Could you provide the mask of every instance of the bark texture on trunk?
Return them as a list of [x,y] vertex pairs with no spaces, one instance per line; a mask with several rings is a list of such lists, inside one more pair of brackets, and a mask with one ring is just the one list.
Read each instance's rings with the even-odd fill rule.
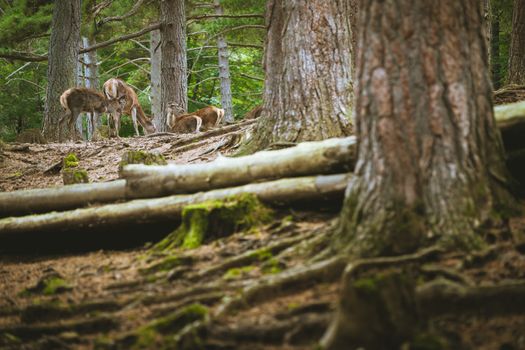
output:
[[507,187],[509,179],[503,156],[502,142],[494,120],[492,104],[492,91],[487,69],[487,60],[479,0],[447,0],[443,2],[410,0],[383,1],[377,0],[365,0],[359,14],[359,52],[357,57],[356,92],[356,131],[358,140],[358,159],[355,172],[357,176],[349,184],[341,217],[340,231],[334,243],[335,248],[353,254],[363,256],[404,253],[439,240],[469,248],[479,242],[474,232],[483,223],[503,207],[508,207],[514,204]]
[[[97,57],[96,50],[95,50],[84,53],[83,56],[84,65],[85,85],[86,87],[96,89],[98,90],[99,86],[98,72],[97,61]],[[88,140],[92,139],[96,129],[99,125],[99,116],[97,112],[87,113],[87,136]],[[87,37],[82,37],[83,47],[88,47],[95,44],[95,40],[91,39]]]
[[161,0],[161,107],[162,119],[166,118],[169,103],[177,103],[185,112],[187,109],[187,85],[186,38],[185,8],[183,0]]
[[491,60],[490,69],[492,81],[493,85],[496,90],[500,88],[501,84],[501,76],[500,53],[500,42],[499,38],[500,30],[500,22],[499,15],[493,12],[491,17],[490,38],[491,47],[490,48],[490,56]]
[[265,52],[265,83],[263,111],[258,123],[257,132],[251,142],[251,149],[256,150],[266,148],[269,144],[277,142],[296,142],[309,141],[349,135],[352,131],[351,120],[352,83],[351,70],[352,63],[351,14],[350,2],[341,0],[327,1],[269,0],[267,6],[266,18],[267,26],[267,38]]
[[525,0],[514,0],[512,26],[511,42],[509,56],[508,79],[508,84],[517,84],[521,85],[525,84]]
[[163,132],[167,131],[166,125],[166,121],[161,112],[161,49],[160,45],[161,41],[159,29],[150,33],[150,45],[151,81],[151,107],[153,122],[156,128],[157,132]]
[[[217,39],[219,72],[221,95],[221,106],[224,111],[224,123],[231,123],[234,121],[233,116],[233,108],[231,86],[231,82],[229,64],[229,57],[226,39],[224,35],[220,35]],[[223,15],[223,10],[219,0],[214,0],[215,13],[219,15]]]
[[[50,38],[47,75],[48,81],[46,92],[46,99],[44,111],[43,134],[48,141],[58,141],[59,137],[59,125],[58,121],[64,112],[59,102],[59,98],[64,91],[71,87],[75,86],[76,82],[77,67],[80,38],[80,33],[81,11],[80,0],[56,0],[53,12],[51,37]],[[60,131],[69,138],[67,127]]]

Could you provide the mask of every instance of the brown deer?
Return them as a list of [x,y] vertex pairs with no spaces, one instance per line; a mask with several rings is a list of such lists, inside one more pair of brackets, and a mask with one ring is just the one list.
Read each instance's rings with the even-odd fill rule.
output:
[[[170,103],[168,106],[168,110],[166,122],[169,130],[175,130],[174,128],[176,121],[183,117],[188,120],[191,115],[194,120],[196,116],[201,119],[202,129],[204,131],[211,129],[219,125],[223,118],[224,114],[224,110],[213,106],[208,106],[191,113],[184,114],[184,110],[179,104],[175,103]],[[200,130],[195,130],[196,132]]]
[[112,113],[113,122],[114,122],[116,136],[119,137],[120,123],[120,117],[122,113],[131,116],[136,135],[136,136],[140,136],[137,121],[143,128],[145,134],[150,134],[156,132],[156,129],[150,117],[146,116],[139,102],[138,97],[134,90],[130,86],[120,79],[112,78],[105,82],[103,86],[106,97],[111,100],[123,98],[125,99],[125,103],[121,112]]
[[202,120],[202,130],[206,131],[213,128],[217,126],[221,123],[224,116],[224,110],[213,106],[208,106],[203,108],[191,113],[191,114],[199,116]]
[[[59,119],[59,130],[63,131],[63,124],[66,123],[71,137],[78,140],[79,136],[75,128],[75,124],[79,114],[83,112],[88,112],[93,114],[94,112],[103,113],[108,113],[121,112],[124,101],[123,99],[109,100],[101,93],[93,89],[81,87],[67,89],[60,97],[60,102],[66,113]],[[62,141],[62,135],[58,138]]]
[[168,106],[168,111],[166,121],[167,121],[168,131],[176,133],[188,133],[199,132],[203,121],[200,117],[193,114],[180,114],[183,109],[178,104],[174,103],[170,103]]

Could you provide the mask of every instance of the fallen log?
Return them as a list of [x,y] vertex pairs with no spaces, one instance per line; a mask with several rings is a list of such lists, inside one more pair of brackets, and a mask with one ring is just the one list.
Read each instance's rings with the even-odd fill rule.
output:
[[497,124],[500,129],[506,129],[514,126],[520,124],[525,124],[525,101],[521,101],[523,102],[519,102],[503,105],[495,106],[495,115]]
[[65,210],[77,207],[91,203],[111,203],[125,198],[126,180],[111,181],[113,182],[70,185],[61,187],[41,189],[34,189],[0,193],[0,217],[49,211],[56,210]]
[[311,200],[316,207],[318,201],[324,199],[331,199],[342,196],[351,175],[343,174],[336,175],[294,178],[216,190],[189,195],[177,195],[153,199],[141,199],[119,204],[112,204],[93,208],[79,209],[71,211],[46,213],[46,214],[0,219],[0,246],[2,246],[2,239],[25,233],[58,232],[80,231],[86,233],[92,230],[108,229],[124,224],[129,225],[165,222],[174,222],[179,219],[183,208],[188,205],[199,203],[210,200],[219,200],[245,193],[251,193],[257,195],[262,202],[270,204],[289,204],[295,202],[307,203]]
[[189,193],[197,191],[236,186],[259,181],[264,181],[287,177],[293,177],[317,174],[329,174],[347,172],[351,171],[354,165],[356,140],[354,136],[349,138],[330,139],[317,142],[306,142],[294,147],[276,151],[265,151],[256,153],[252,155],[234,158],[221,157],[211,163],[158,166],[151,166],[139,164],[131,164],[124,167],[121,176],[127,180],[126,195],[130,198],[158,197],[178,193]]

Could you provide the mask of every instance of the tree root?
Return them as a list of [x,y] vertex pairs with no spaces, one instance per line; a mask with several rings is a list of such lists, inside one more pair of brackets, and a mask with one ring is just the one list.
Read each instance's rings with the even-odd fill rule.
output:
[[218,301],[223,298],[225,294],[220,291],[206,293],[188,297],[183,299],[179,301],[173,302],[155,307],[154,305],[151,309],[152,311],[152,315],[154,318],[163,317],[169,314],[177,311],[182,308],[191,304],[197,303],[205,305],[210,305]]
[[231,341],[235,345],[241,343],[272,344],[291,344],[289,345],[308,344],[320,337],[327,326],[332,315],[328,313],[322,314],[311,314],[299,316],[286,320],[274,321],[269,324],[263,325],[249,325],[241,324],[230,327],[212,323],[207,327],[207,335],[209,340],[222,342],[227,344]]
[[427,283],[417,288],[417,300],[424,315],[428,318],[448,314],[466,314],[464,313],[491,315],[523,314],[525,311],[525,282],[518,282],[487,286],[466,286],[443,279],[437,279],[437,280]]
[[13,326],[0,327],[0,334],[6,333],[21,339],[36,339],[48,335],[53,335],[65,332],[76,332],[86,334],[90,334],[112,330],[118,326],[117,321],[108,316],[101,316],[99,317],[55,323],[49,323],[30,325],[25,325],[25,324]]
[[307,288],[317,283],[328,282],[332,282],[340,278],[346,264],[346,258],[339,256],[334,257],[334,258],[308,266],[288,270],[276,275],[269,276],[258,281],[244,288],[240,295],[232,298],[225,298],[225,300],[215,311],[214,318],[219,318],[226,315],[232,311],[247,308],[251,304],[269,300],[283,294]]
[[301,242],[305,239],[309,238],[312,234],[307,234],[297,237],[287,238],[262,248],[248,251],[244,253],[225,260],[222,263],[200,271],[194,275],[189,277],[191,280],[196,279],[201,279],[207,276],[223,272],[231,268],[247,265],[265,258],[265,255],[274,255],[284,250]]

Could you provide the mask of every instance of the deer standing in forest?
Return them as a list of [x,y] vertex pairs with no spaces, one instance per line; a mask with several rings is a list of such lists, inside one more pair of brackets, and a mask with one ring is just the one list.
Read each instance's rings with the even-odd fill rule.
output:
[[111,100],[125,98],[125,103],[121,112],[116,112],[112,113],[113,124],[115,128],[116,137],[119,137],[120,123],[120,118],[122,114],[130,115],[131,116],[136,136],[140,136],[137,121],[143,128],[145,134],[155,133],[156,129],[150,117],[146,116],[139,102],[138,97],[134,90],[130,86],[120,79],[112,78],[105,82],[103,86],[106,97]]
[[170,103],[168,106],[168,111],[166,120],[169,131],[181,133],[188,132],[198,132],[201,128],[205,131],[215,127],[219,125],[224,115],[224,110],[213,106],[208,106],[191,113],[183,114],[184,109],[178,103]]
[[[121,113],[124,103],[124,99],[116,99],[112,100],[108,99],[101,93],[93,89],[81,87],[67,89],[60,97],[60,102],[66,113],[59,119],[59,132],[61,133],[63,129],[63,124],[66,123],[71,137],[75,140],[79,138],[78,132],[75,127],[76,122],[79,114],[83,112],[87,112],[93,115],[95,112],[102,113]],[[59,139],[62,141],[62,135],[59,135]]]

